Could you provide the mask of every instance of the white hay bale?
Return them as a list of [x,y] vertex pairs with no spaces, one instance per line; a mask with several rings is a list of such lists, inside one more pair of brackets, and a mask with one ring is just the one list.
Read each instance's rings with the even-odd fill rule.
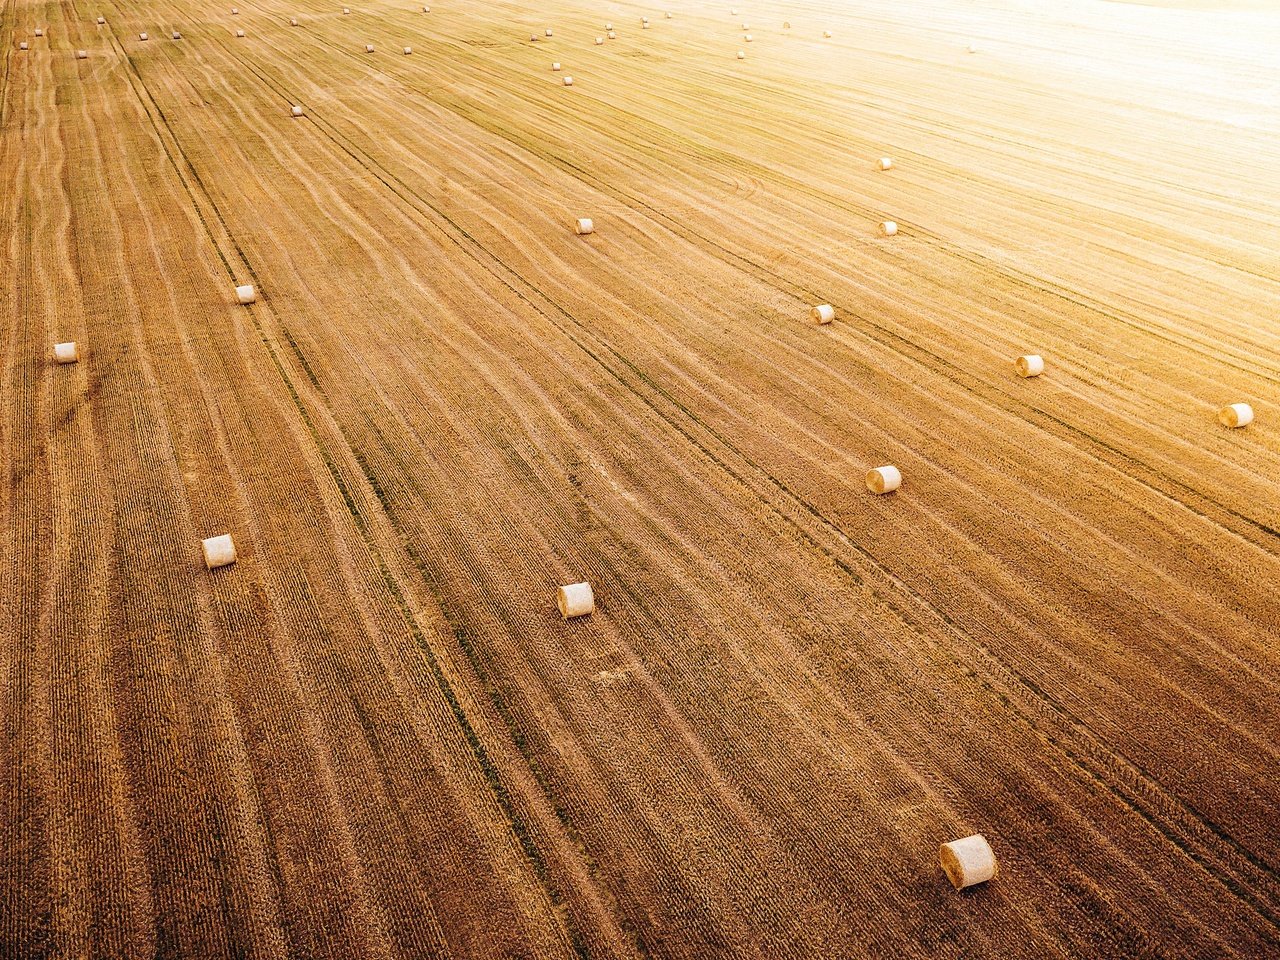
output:
[[231,10],[232,15],[239,15],[239,9],[235,7],[234,6]]
[[997,875],[998,866],[994,853],[984,835],[973,835],[964,838],[941,844],[939,858],[941,867],[955,889],[961,889],[990,880]]
[[1020,377],[1027,378],[1039,376],[1044,370],[1044,359],[1039,355],[1024,355],[1016,358],[1015,363],[1015,370]]
[[737,53],[737,60],[744,60],[746,55],[744,50],[739,50]]
[[642,24],[648,24],[649,22],[649,18],[647,17],[642,17]]
[[54,345],[54,358],[56,363],[61,364],[77,363],[79,359],[78,343],[73,341],[69,342],[58,343]]
[[236,286],[236,293],[238,302],[243,305],[251,304],[256,301],[256,292],[254,286],[249,284]]
[[894,236],[897,232],[898,228],[896,222],[890,221],[885,221],[880,223],[879,227],[881,232],[885,236]]
[[350,9],[346,7],[344,7],[342,11],[343,15],[349,15],[350,13]]
[[792,28],[788,20],[787,22],[784,22],[783,27],[784,29],[788,29]]
[[594,609],[594,597],[592,587],[588,581],[559,587],[557,593],[557,606],[565,619],[591,614]]
[[546,29],[545,32],[545,36],[549,38],[553,37],[553,33],[551,29]]
[[739,14],[739,10],[736,8],[732,8],[731,10],[731,14],[732,16],[736,16]]
[[595,45],[603,45],[605,41],[603,37],[597,36],[594,40]]
[[104,25],[106,22],[104,17],[100,16],[97,19],[97,25]]
[[202,540],[202,547],[205,564],[208,570],[212,570],[235,563],[237,558],[236,551],[232,538],[228,533]]
[[536,42],[539,38],[535,35],[531,34],[530,38],[530,42]]
[[149,36],[145,33],[139,33],[139,41],[147,41]]
[[744,22],[741,27],[742,31],[746,31],[750,30],[749,24]]
[[834,319],[835,315],[834,308],[828,304],[820,304],[812,307],[811,312],[811,317],[817,324],[822,325],[831,323]]
[[27,41],[21,41],[19,45],[20,51],[26,51],[30,48]]
[[371,44],[366,44],[365,51],[366,49],[366,53],[371,53],[375,52],[375,47]]
[[668,10],[665,14],[665,18],[667,19],[671,19],[673,18],[673,14],[669,11]]
[[616,32],[612,31],[607,31],[607,37],[610,41],[616,39]]
[[563,79],[563,86],[573,86],[573,78],[570,76],[565,76]]
[[405,46],[403,49],[403,55],[407,56],[412,54],[412,46]]
[[898,467],[891,465],[884,465],[868,471],[865,480],[868,489],[875,494],[886,494],[897,490],[901,485],[902,477]]
[[650,24],[646,21],[647,22],[642,23],[642,29],[646,30],[650,28]]
[[430,11],[430,6],[428,6],[424,5],[422,9],[423,14],[424,13],[429,13]]
[[579,235],[585,235],[592,234],[594,230],[593,221],[589,218],[578,218],[575,224],[575,232]]
[[882,171],[890,170],[893,166],[893,159],[886,157],[881,157],[878,163],[879,169]]
[[41,37],[44,35],[43,28],[36,27],[33,34],[37,37]]
[[972,54],[977,54],[977,47],[971,44],[967,48],[967,53]]
[[76,55],[78,59],[87,59],[88,54],[86,50],[77,50]]
[[237,29],[235,33],[236,37],[241,38],[245,37],[245,31],[242,29]]
[[291,18],[290,21],[290,25],[295,27],[299,25],[297,19],[295,18]]
[[825,30],[823,34],[824,38],[831,38],[832,34],[830,30]]
[[613,30],[613,26],[612,23],[606,23],[605,26],[605,30],[608,31]]
[[1251,405],[1246,403],[1235,403],[1223,407],[1218,413],[1219,421],[1228,428],[1237,428],[1246,426],[1253,421],[1254,415]]
[[744,35],[744,41],[750,43],[753,39],[751,34],[748,34]]
[[177,31],[173,31],[171,36],[173,40],[177,40],[181,39],[181,34]]
[[559,72],[562,68],[560,62],[553,62],[551,70]]
[[291,115],[296,118],[297,117],[302,117],[304,114],[304,108],[300,105],[293,105],[291,108]]

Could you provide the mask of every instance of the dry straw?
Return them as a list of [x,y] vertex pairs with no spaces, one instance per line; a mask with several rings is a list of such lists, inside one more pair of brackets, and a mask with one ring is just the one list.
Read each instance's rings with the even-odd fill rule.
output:
[[587,235],[593,233],[594,229],[593,222],[590,218],[578,218],[575,224],[575,232],[579,235]]
[[147,41],[148,37],[147,33],[139,33],[139,41]]
[[563,86],[573,86],[573,78],[570,76],[565,76],[563,79]]
[[829,324],[834,320],[835,314],[834,308],[828,304],[820,304],[812,307],[811,312],[811,317],[817,324],[822,325]]
[[751,34],[746,34],[744,37],[744,41],[750,43],[753,39]]
[[591,614],[594,609],[594,597],[592,587],[588,581],[559,587],[557,593],[557,605],[562,615],[566,619]]
[[824,38],[831,38],[832,34],[830,30],[825,30],[823,34]]
[[30,48],[27,41],[21,41],[19,45],[20,51],[26,51]]
[[412,46],[405,46],[403,49],[403,55],[407,56],[412,54]]
[[300,105],[293,105],[291,108],[291,114],[294,118],[304,116],[304,108]]
[[868,471],[865,480],[868,489],[875,494],[886,494],[897,490],[901,485],[902,477],[898,467],[891,465],[884,465]]
[[553,62],[551,70],[556,71],[560,71],[562,68],[560,62]]
[[236,287],[236,293],[238,302],[243,305],[251,304],[256,301],[256,292],[253,285],[241,285]]
[[44,35],[43,28],[36,27],[33,34],[37,37],[41,37]]
[[366,44],[365,51],[366,49],[366,53],[372,53],[376,50],[372,44]]
[[88,54],[86,50],[78,50],[76,54],[78,59],[87,59]]
[[1044,359],[1039,355],[1024,355],[1016,358],[1015,363],[1015,369],[1019,377],[1028,378],[1039,376],[1044,370]]
[[245,37],[245,31],[242,29],[237,29],[235,34],[237,38],[241,38]]
[[739,50],[737,53],[737,60],[744,60],[746,55],[744,50]]
[[237,558],[236,550],[232,538],[228,533],[202,540],[202,547],[205,564],[208,570],[212,570],[235,563]]
[[545,32],[545,36],[549,38],[553,37],[553,33],[551,29],[546,29]]
[[878,164],[881,171],[885,171],[890,170],[893,166],[893,159],[886,157],[884,157],[879,160]]
[[616,39],[616,33],[613,31],[607,31],[607,38],[611,40]]
[[898,228],[896,222],[892,221],[882,221],[879,226],[881,233],[885,236],[892,236],[896,235]]
[[1246,426],[1253,421],[1254,415],[1251,405],[1246,403],[1235,403],[1223,407],[1218,413],[1219,421],[1228,428],[1237,428]]
[[78,344],[74,341],[68,342],[58,343],[54,345],[54,358],[56,363],[61,364],[68,364],[78,362],[79,358]]
[[173,40],[177,40],[181,39],[181,34],[177,31],[173,31],[171,36]]
[[97,25],[104,25],[106,22],[104,17],[100,16],[97,19]]
[[993,879],[999,870],[994,853],[985,837],[981,835],[973,835],[964,838],[941,844],[939,858],[941,867],[955,889],[959,890]]
[[597,36],[594,40],[595,45],[603,45],[605,41],[603,37]]

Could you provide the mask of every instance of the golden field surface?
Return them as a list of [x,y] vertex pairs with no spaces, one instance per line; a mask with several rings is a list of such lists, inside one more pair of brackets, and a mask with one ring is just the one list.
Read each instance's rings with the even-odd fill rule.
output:
[[[730,0],[651,7],[615,1],[347,0],[174,0],[0,0],[0,466],[0,957],[916,958],[1280,957],[1280,74],[1280,11],[1258,4],[997,0]],[[991,841],[1001,872],[958,893],[938,867],[938,844],[979,832]],[[587,579],[596,612],[563,620],[555,588]],[[229,532],[240,560],[208,572],[200,540]],[[882,463],[902,469],[902,489],[875,497],[863,475]],[[1252,403],[1256,422],[1234,431],[1217,423],[1220,406]],[[1013,359],[1040,353],[1046,373],[1022,380]],[[52,362],[61,341],[79,343],[78,364]],[[257,303],[238,305],[235,285],[255,284]]]

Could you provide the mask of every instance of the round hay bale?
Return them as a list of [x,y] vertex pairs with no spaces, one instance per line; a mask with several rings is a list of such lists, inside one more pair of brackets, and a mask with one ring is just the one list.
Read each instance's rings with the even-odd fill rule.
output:
[[993,879],[999,870],[994,853],[985,837],[981,835],[973,835],[961,839],[941,844],[939,856],[940,866],[955,889],[959,890]]
[[212,570],[235,563],[237,558],[236,551],[232,538],[228,533],[202,540],[202,548],[206,569]]
[[573,78],[570,76],[565,76],[563,79],[563,86],[573,86]]
[[594,40],[594,45],[603,45],[605,41],[603,37],[597,36]]
[[147,41],[148,37],[147,33],[139,33],[139,41]]
[[366,53],[374,53],[376,48],[371,44],[366,44],[365,49]]
[[884,157],[879,160],[878,164],[880,171],[885,171],[890,170],[893,166],[893,159],[886,157]]
[[817,324],[822,325],[829,324],[834,320],[835,314],[834,308],[828,304],[820,304],[812,307],[811,312],[811,317]]
[[559,587],[557,591],[557,605],[563,618],[567,619],[591,614],[594,609],[594,597],[592,587],[588,581]]
[[589,218],[578,218],[575,224],[575,231],[578,236],[592,234],[594,230],[593,221]]
[[748,34],[744,35],[744,41],[750,43],[753,39],[751,34]]
[[88,54],[86,50],[77,50],[76,55],[78,59],[87,59]]
[[236,294],[238,302],[243,305],[253,304],[256,300],[256,292],[254,286],[250,284],[242,285],[236,287]]
[[898,467],[891,465],[885,465],[869,470],[865,479],[868,490],[877,495],[890,493],[897,490],[901,485],[902,477]]
[[177,31],[173,31],[171,36],[173,40],[180,40],[182,35]]
[[896,222],[890,221],[885,221],[880,223],[879,227],[882,234],[887,237],[896,235],[898,228]]
[[79,352],[77,342],[72,341],[54,344],[54,359],[57,364],[67,364],[79,362]]
[[302,117],[304,114],[304,108],[300,105],[293,105],[291,108],[291,115],[296,118],[297,117]]
[[97,25],[104,25],[106,22],[104,17],[100,16],[97,19]]
[[21,41],[19,44],[19,51],[26,51],[30,48],[27,41]]
[[245,31],[242,29],[237,29],[235,33],[236,37],[241,38],[245,37]]
[[1238,428],[1245,427],[1253,421],[1254,413],[1250,404],[1244,403],[1235,403],[1223,407],[1218,414],[1219,421],[1228,428]]
[[546,29],[545,32],[545,36],[549,38],[553,37],[553,33],[551,29]]
[[744,50],[739,50],[737,53],[737,60],[744,60],[746,55]]
[[616,33],[613,31],[609,31],[607,33],[607,37],[610,41],[616,39]]
[[825,30],[823,34],[824,38],[831,38],[833,33],[829,30]]
[[403,49],[403,55],[407,56],[412,54],[412,46],[405,46]]
[[1039,355],[1023,355],[1015,359],[1015,369],[1018,375],[1023,378],[1029,378],[1038,376],[1044,372],[1044,359]]

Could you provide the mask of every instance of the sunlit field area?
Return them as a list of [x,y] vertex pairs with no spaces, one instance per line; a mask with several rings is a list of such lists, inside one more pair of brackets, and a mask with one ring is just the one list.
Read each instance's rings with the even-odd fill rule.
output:
[[664,6],[602,0],[0,0],[0,958],[380,958],[1280,958],[1280,4],[1074,0],[672,0]]

